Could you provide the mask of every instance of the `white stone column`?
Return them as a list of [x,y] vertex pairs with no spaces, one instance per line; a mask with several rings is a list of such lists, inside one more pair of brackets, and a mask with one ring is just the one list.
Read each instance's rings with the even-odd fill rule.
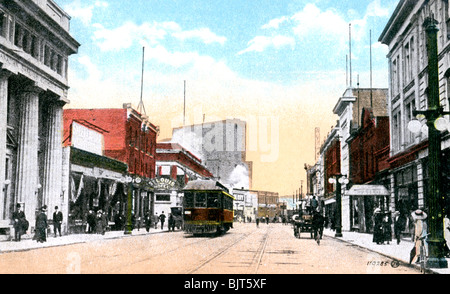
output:
[[59,206],[61,210],[62,174],[62,146],[63,104],[57,101],[49,104],[45,125],[45,138],[46,144],[44,148],[44,155],[43,178],[42,184],[43,198],[43,204],[48,205],[48,219],[52,218],[55,206]]
[[11,74],[6,71],[0,70],[0,193],[2,193],[4,187],[5,175],[6,150],[7,149],[6,145],[7,141],[7,121],[8,99],[8,79]]
[[26,86],[20,94],[20,109],[19,130],[16,178],[16,202],[24,205],[24,211],[28,220],[30,221],[30,227],[34,227],[35,215],[35,210],[38,203],[37,199],[39,167],[38,164],[38,154],[39,142],[38,138],[39,116],[39,95],[42,90],[34,86]]

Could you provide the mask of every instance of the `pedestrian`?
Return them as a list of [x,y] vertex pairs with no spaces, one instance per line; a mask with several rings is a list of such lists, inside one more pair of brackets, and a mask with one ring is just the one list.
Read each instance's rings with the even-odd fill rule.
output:
[[176,230],[175,229],[175,220],[172,214],[173,213],[170,213],[168,218],[168,222],[169,232],[172,231]]
[[162,211],[161,216],[160,214],[159,219],[161,223],[161,230],[163,230],[163,228],[166,217],[164,213],[164,211]]
[[450,219],[448,218],[448,214],[447,212],[444,216],[444,237],[445,241],[444,246],[444,251],[445,257],[449,258],[450,256],[450,250],[448,246],[450,243]]
[[96,232],[96,216],[93,211],[94,210],[89,210],[87,217],[87,233],[91,234],[95,232]]
[[384,235],[383,241],[386,241],[389,245],[392,240],[392,220],[389,212],[388,212],[384,215],[382,224],[383,228],[383,237]]
[[20,204],[16,204],[16,209],[13,213],[12,216],[13,221],[13,225],[15,233],[14,232],[15,237],[14,241],[18,241],[17,242],[21,241],[21,236],[28,228],[28,222],[26,219],[25,214],[22,209]]
[[57,232],[59,232],[59,236],[61,237],[62,236],[61,231],[61,225],[63,220],[63,216],[62,212],[58,210],[58,206],[55,206],[55,210],[53,214],[53,219],[54,233],[56,238],[57,236]]
[[46,211],[47,211],[47,207],[45,204],[41,209],[36,218],[35,227],[35,238],[37,242],[41,242],[42,243],[47,241],[46,236],[48,225]]
[[314,238],[319,245],[320,245],[320,239],[322,239],[323,233],[324,218],[323,217],[318,211],[314,211],[313,215],[312,224],[313,234]]
[[122,230],[123,228],[123,218],[120,212],[118,213],[116,213],[114,217],[114,224],[115,222],[114,229],[117,230]]
[[317,210],[319,203],[317,199],[316,200],[316,196],[313,196],[312,200],[311,198],[311,203],[310,203],[312,211],[315,212]]
[[146,231],[149,232],[151,225],[152,218],[151,217],[149,211],[147,211],[144,216],[144,220]]
[[[420,249],[422,241],[420,238],[425,237],[427,233],[427,226],[426,222],[427,214],[423,211],[420,209],[418,209],[411,213],[411,216],[414,222],[414,246],[410,254],[410,265],[415,259],[416,263],[420,261],[419,257],[420,255]],[[424,239],[425,245],[426,248],[426,242]]]
[[266,223],[268,226],[269,222],[269,217],[270,216],[266,215]]
[[257,216],[256,221],[256,225],[259,229],[259,224],[260,220]]
[[383,215],[380,208],[376,208],[374,211],[374,225],[373,242],[377,244],[384,244],[383,225]]
[[405,228],[406,222],[406,218],[402,215],[401,215],[399,211],[395,211],[394,214],[394,234],[397,241],[397,244],[400,244],[401,238],[401,234]]
[[104,235],[106,227],[105,229],[105,227],[103,214],[102,210],[98,210],[97,212],[95,226],[97,235],[98,234],[100,234]]
[[155,213],[155,215],[153,215],[154,228],[157,229],[157,225],[159,221],[159,218],[158,213]]

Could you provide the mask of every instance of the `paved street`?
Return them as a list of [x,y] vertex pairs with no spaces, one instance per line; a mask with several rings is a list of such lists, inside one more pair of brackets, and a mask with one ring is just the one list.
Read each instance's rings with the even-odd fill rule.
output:
[[299,239],[295,238],[290,225],[274,224],[260,224],[258,229],[255,224],[235,223],[235,227],[222,237],[195,237],[179,232],[167,232],[156,234],[142,234],[129,237],[106,239],[100,238],[86,242],[61,246],[42,248],[0,254],[0,273],[48,273],[52,274],[75,273],[90,274],[94,273],[111,274],[121,273],[170,274],[298,274],[302,273],[317,274],[349,273],[354,274],[376,273],[385,274],[397,274],[420,273],[417,269],[400,264],[397,268],[391,265],[392,259],[355,245],[325,236],[319,245],[305,234]]

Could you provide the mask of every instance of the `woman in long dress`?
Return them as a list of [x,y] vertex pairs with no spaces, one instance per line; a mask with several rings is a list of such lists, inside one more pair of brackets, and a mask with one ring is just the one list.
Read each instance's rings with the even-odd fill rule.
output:
[[[426,222],[427,214],[418,208],[417,210],[412,213],[411,215],[414,222],[415,228],[414,233],[415,251],[415,255],[410,261],[410,263],[415,262],[413,261],[419,262],[420,250],[421,245],[422,241],[419,239],[427,235],[427,226]],[[426,246],[426,242],[424,239],[425,245],[425,254],[427,254]]]
[[374,212],[374,225],[373,242],[375,242],[377,244],[382,244],[384,243],[383,224],[383,215],[380,208],[376,208]]

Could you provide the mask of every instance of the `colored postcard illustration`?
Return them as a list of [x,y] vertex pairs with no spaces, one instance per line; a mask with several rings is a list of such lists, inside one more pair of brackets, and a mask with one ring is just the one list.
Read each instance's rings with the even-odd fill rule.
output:
[[[222,278],[232,275],[319,274],[449,274],[450,202],[450,1],[426,0],[376,0],[354,1],[304,0],[208,0],[0,0],[0,274],[148,274],[183,275],[179,288],[217,290],[266,289],[274,284],[266,278]],[[201,274],[212,274],[209,280]]]

